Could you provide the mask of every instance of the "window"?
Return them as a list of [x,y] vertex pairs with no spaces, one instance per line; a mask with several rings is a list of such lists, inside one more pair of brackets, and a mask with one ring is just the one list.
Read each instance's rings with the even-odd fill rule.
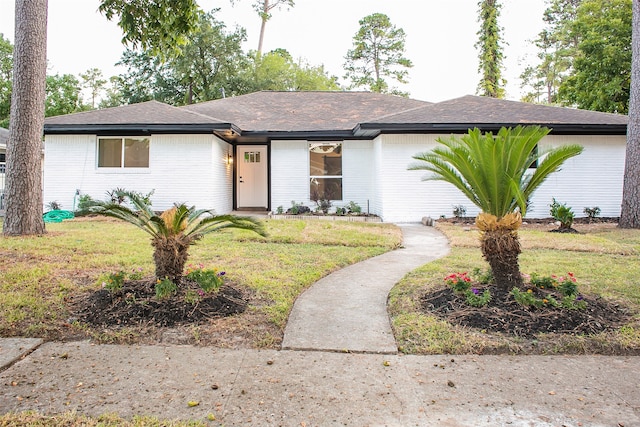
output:
[[149,138],[138,138],[130,137],[128,138],[98,138],[98,167],[103,168],[149,168]]
[[324,199],[331,200],[342,200],[342,143],[332,142],[318,142],[309,144],[310,172],[310,194],[312,200]]

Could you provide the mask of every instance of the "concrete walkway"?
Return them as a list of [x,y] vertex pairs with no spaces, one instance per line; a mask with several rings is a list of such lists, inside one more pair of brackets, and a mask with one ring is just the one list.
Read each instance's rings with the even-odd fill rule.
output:
[[410,271],[424,264],[447,254],[449,250],[447,239],[434,228],[415,224],[401,225],[403,235],[403,247],[347,267],[330,274],[314,284],[298,298],[289,317],[283,340],[283,349],[365,352],[370,353],[397,353],[397,347],[391,328],[387,311],[387,299],[389,292],[396,283]]
[[[640,426],[640,357],[491,356],[413,356],[324,352],[232,350],[183,346],[131,346],[97,345],[84,341],[69,343],[52,342],[43,344],[30,353],[37,343],[29,342],[21,348],[27,354],[6,370],[0,370],[0,413],[34,410],[45,415],[73,411],[89,415],[116,413],[127,419],[135,415],[149,415],[169,420],[197,420],[209,426],[450,426],[567,427]],[[4,351],[5,340],[0,339],[0,354]]]

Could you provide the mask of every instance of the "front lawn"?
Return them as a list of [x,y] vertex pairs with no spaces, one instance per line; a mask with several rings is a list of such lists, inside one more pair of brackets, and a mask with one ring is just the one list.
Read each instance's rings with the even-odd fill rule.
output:
[[188,264],[201,264],[205,267],[225,271],[227,280],[247,292],[250,297],[249,307],[241,315],[215,319],[201,325],[190,325],[172,329],[170,334],[151,325],[142,325],[138,327],[98,328],[74,321],[69,305],[79,296],[98,289],[109,273],[139,271],[146,276],[153,276],[152,249],[147,235],[133,226],[116,220],[97,218],[82,218],[57,224],[47,224],[48,234],[38,237],[0,237],[0,336],[21,336],[66,339],[90,337],[102,342],[151,343],[173,339],[179,342],[205,345],[267,347],[275,348],[279,345],[288,315],[297,296],[315,281],[335,270],[397,247],[401,241],[401,231],[394,225],[339,222],[265,221],[269,236],[264,238],[245,231],[231,230],[207,236],[191,248]]
[[573,353],[640,354],[640,282],[640,230],[620,230],[613,224],[575,225],[580,234],[549,233],[553,226],[545,225],[525,225],[519,232],[522,245],[520,264],[523,273],[545,276],[575,274],[581,293],[618,302],[636,312],[634,319],[619,329],[593,335],[539,334],[534,339],[452,325],[425,310],[421,304],[421,298],[429,291],[443,286],[443,277],[459,272],[471,272],[476,268],[486,271],[487,265],[482,258],[479,246],[478,231],[471,225],[459,225],[443,222],[437,226],[450,240],[452,247],[450,255],[416,270],[403,279],[391,292],[389,308],[395,334],[402,351],[413,354],[470,353]]

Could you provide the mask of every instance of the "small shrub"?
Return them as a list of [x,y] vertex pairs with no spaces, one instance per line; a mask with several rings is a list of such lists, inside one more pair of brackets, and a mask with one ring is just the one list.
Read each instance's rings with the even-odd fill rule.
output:
[[466,215],[466,207],[462,205],[454,205],[453,208],[453,213],[454,217],[460,219],[460,218],[464,218]]
[[336,215],[338,215],[343,216],[347,214],[347,209],[343,207],[336,207],[336,212],[335,210]]
[[466,272],[462,273],[454,273],[448,276],[443,279],[447,285],[451,287],[456,294],[460,295],[464,295],[465,292],[471,288],[471,280]]
[[102,287],[110,291],[114,292],[119,290],[123,287],[126,277],[126,273],[123,271],[119,271],[114,273],[109,273],[102,281]]
[[190,265],[187,271],[186,277],[195,281],[204,292],[216,292],[224,283],[223,277],[226,273],[223,271],[219,272],[215,269],[203,269],[202,266],[196,267]]
[[570,229],[573,223],[574,218],[574,214],[571,207],[566,206],[566,204],[559,204],[554,197],[550,206],[550,213],[553,218],[561,223],[560,228],[561,230]]
[[62,206],[59,202],[55,201],[52,201],[47,204],[47,208],[50,210],[61,210]]
[[356,214],[360,214],[362,211],[361,207],[355,202],[354,201],[350,201],[346,208],[348,212],[349,213]]
[[593,220],[599,216],[601,212],[600,208],[596,206],[597,207],[585,207],[583,212],[587,215],[589,222]]
[[494,278],[493,273],[490,269],[483,270],[479,268],[475,267],[472,273],[473,278],[479,283],[485,285],[486,285],[490,284],[494,282]]
[[330,200],[326,199],[318,199],[316,202],[317,206],[316,211],[320,211],[325,214],[328,214],[329,210],[332,206],[332,202]]
[[557,284],[554,278],[550,277],[541,277],[534,273],[530,277],[530,284],[537,288],[544,289],[550,289],[554,288]]
[[172,281],[168,278],[164,278],[162,279],[157,279],[155,287],[155,293],[157,298],[162,299],[169,297],[177,292],[177,285]]
[[488,289],[484,290],[481,294],[477,288],[472,288],[465,292],[466,302],[470,305],[476,307],[483,307],[489,303],[491,299],[491,294]]
[[300,214],[309,213],[310,212],[310,208],[301,203],[298,203],[293,200],[291,202],[292,206],[286,211],[287,214],[296,215]]
[[284,209],[282,205],[281,205],[276,208],[276,214],[280,215],[284,213]]
[[77,207],[78,211],[83,211],[89,208],[90,207],[95,205],[95,201],[90,195],[86,194],[81,194],[78,199],[78,203]]

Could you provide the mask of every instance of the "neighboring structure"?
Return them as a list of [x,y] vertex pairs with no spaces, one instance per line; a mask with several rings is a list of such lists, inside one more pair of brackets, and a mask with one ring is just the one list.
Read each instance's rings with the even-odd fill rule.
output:
[[535,193],[528,217],[548,217],[552,197],[573,207],[579,217],[585,207],[599,206],[603,216],[619,216],[623,181],[627,116],[538,105],[473,96],[467,96],[435,104],[395,96],[362,92],[259,92],[251,94],[176,108],[156,101],[48,118],[45,122],[44,202],[58,201],[67,209],[71,208],[77,191],[102,200],[107,191],[118,187],[145,193],[155,190],[152,200],[156,209],[166,209],[176,202],[184,202],[223,213],[238,209],[276,210],[278,206],[288,209],[293,201],[313,207],[312,197],[331,198],[335,207],[354,201],[366,211],[379,215],[386,221],[418,221],[424,216],[451,216],[454,205],[465,205],[469,216],[478,212],[459,191],[449,184],[437,181],[422,182],[424,171],[407,171],[412,155],[434,148],[437,138],[463,133],[474,127],[494,132],[503,126],[538,124],[552,128],[552,133],[543,139],[540,149],[568,143],[584,145],[584,152],[566,163],[561,171],[553,175]]

